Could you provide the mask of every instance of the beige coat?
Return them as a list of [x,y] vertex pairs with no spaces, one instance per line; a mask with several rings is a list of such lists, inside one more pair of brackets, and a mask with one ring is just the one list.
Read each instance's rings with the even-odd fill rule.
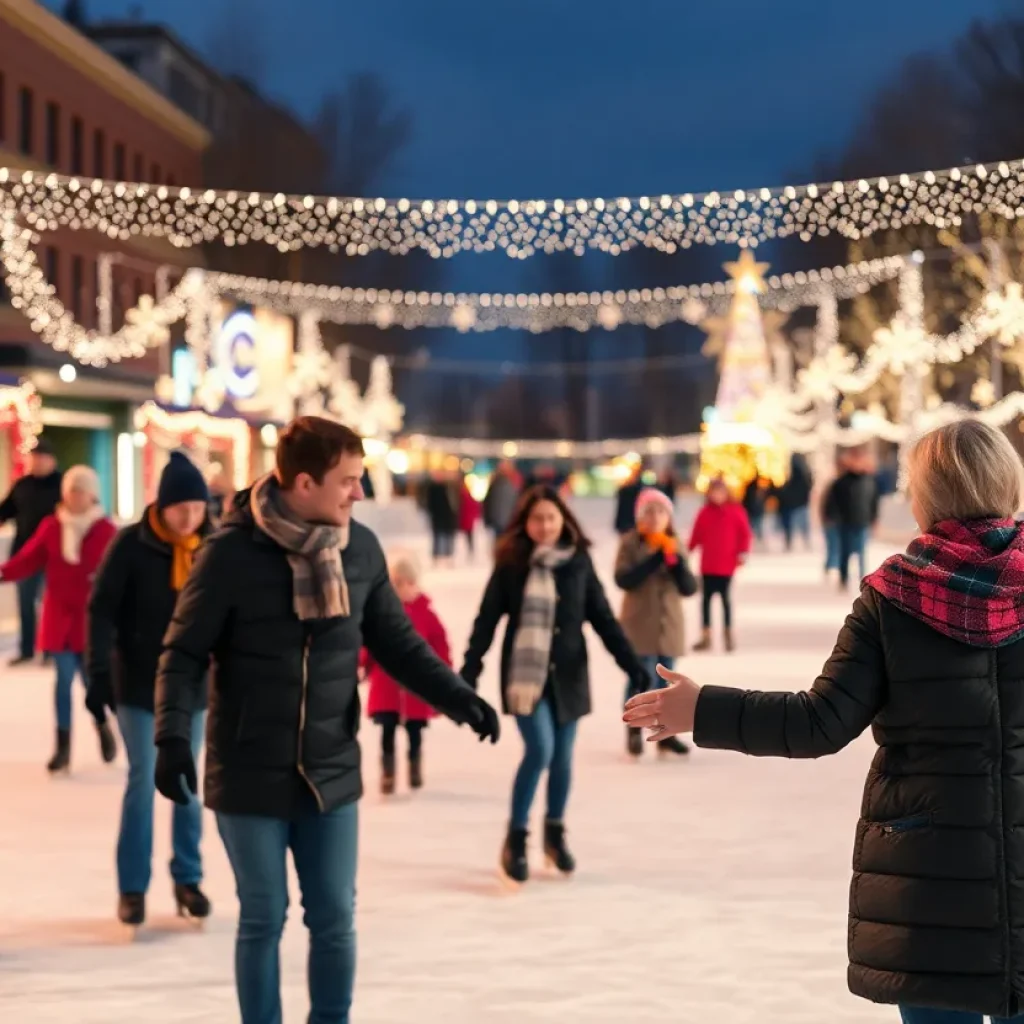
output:
[[638,655],[678,657],[686,653],[683,606],[682,598],[696,593],[697,585],[681,550],[678,564],[672,568],[666,565],[661,554],[653,551],[635,530],[622,537],[615,567],[615,583],[625,591],[620,616],[621,627]]

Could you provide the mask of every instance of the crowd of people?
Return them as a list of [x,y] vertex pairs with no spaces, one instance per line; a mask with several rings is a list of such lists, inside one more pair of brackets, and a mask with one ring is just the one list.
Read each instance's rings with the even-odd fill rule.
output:
[[[618,494],[615,580],[624,595],[616,615],[591,558],[591,543],[555,480],[523,481],[510,463],[500,465],[484,502],[472,507],[495,537],[493,564],[458,672],[441,615],[426,595],[418,558],[405,549],[388,552],[351,511],[363,495],[363,442],[349,429],[329,420],[302,416],[280,434],[274,471],[234,496],[214,523],[208,481],[183,452],[172,453],[143,517],[119,531],[102,510],[95,471],[79,465],[60,475],[45,438],[0,513],[17,522],[18,544],[0,570],[0,580],[43,586],[41,621],[28,631],[54,665],[56,746],[47,767],[55,775],[69,770],[74,678],[82,676],[103,762],[116,758],[115,719],[129,767],[115,841],[119,920],[134,928],[144,924],[151,875],[156,794],[172,801],[171,887],[180,914],[202,920],[213,909],[203,889],[202,816],[196,766],[205,742],[204,796],[228,856],[240,903],[235,962],[237,996],[243,1024],[281,1021],[279,946],[288,902],[286,857],[295,862],[310,941],[308,980],[312,1021],[339,1024],[349,1021],[355,968],[354,904],[360,795],[359,685],[368,683],[367,713],[379,729],[382,795],[396,792],[398,734],[406,738],[408,787],[423,787],[425,732],[439,714],[497,743],[500,715],[477,692],[485,661],[503,619],[499,695],[522,740],[499,859],[502,876],[513,887],[530,880],[529,832],[537,790],[545,786],[540,848],[549,866],[567,876],[577,870],[566,827],[578,724],[593,708],[584,625],[589,624],[625,676],[626,750],[641,757],[644,734],[667,757],[686,755],[689,732],[697,745],[764,756],[814,757],[836,752],[872,724],[880,749],[869,775],[854,862],[849,984],[857,995],[899,1005],[906,1024],[971,1024],[981,1012],[1011,1017],[1024,1006],[1012,983],[1024,965],[1013,938],[1024,920],[1014,831],[1024,812],[1014,801],[1023,702],[1013,681],[1024,668],[1024,538],[1013,518],[1024,499],[1024,470],[1005,436],[978,423],[955,424],[923,439],[910,458],[910,496],[923,536],[869,577],[817,683],[806,693],[764,694],[695,684],[674,667],[687,650],[710,651],[714,599],[722,605],[723,647],[736,649],[730,584],[757,543],[757,502],[713,480],[685,538],[675,523],[675,488],[632,481]],[[844,586],[878,516],[878,481],[863,451],[845,452],[820,499],[828,562]],[[765,496],[778,512],[784,547],[803,534],[814,483],[796,459],[788,482]],[[437,476],[424,503],[449,538],[460,532],[463,481]],[[702,592],[702,632],[693,645],[685,638],[683,602]],[[35,655],[23,629],[16,664]],[[434,559],[452,554],[434,526]]]

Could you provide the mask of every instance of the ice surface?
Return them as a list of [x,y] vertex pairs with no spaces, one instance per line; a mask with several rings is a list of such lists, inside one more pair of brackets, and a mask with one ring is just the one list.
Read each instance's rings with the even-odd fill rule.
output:
[[[358,986],[354,1017],[359,1023],[437,1021],[445,1024],[652,1021],[806,1024],[895,1020],[895,1011],[856,1000],[845,991],[846,904],[854,826],[872,745],[867,736],[839,756],[818,762],[788,763],[697,751],[687,762],[627,761],[619,715],[623,681],[613,663],[594,641],[591,670],[597,711],[581,727],[568,826],[581,869],[571,882],[542,877],[536,833],[532,839],[537,878],[513,896],[497,884],[496,865],[519,742],[511,722],[499,747],[480,747],[466,731],[438,723],[426,734],[426,790],[412,798],[405,789],[385,803],[376,793],[376,735],[364,726],[367,796],[362,805]],[[114,847],[124,766],[102,767],[91,728],[77,729],[72,777],[53,782],[42,769],[52,742],[52,686],[47,669],[0,670],[3,727],[0,765],[0,1020],[18,1024],[184,1024],[238,1020],[231,976],[236,901],[224,854],[210,818],[204,848],[214,916],[202,933],[174,919],[168,874],[170,807],[159,805],[149,925],[131,945],[115,921]],[[823,586],[817,555],[761,555],[743,572],[737,591],[738,654],[688,657],[684,667],[701,681],[784,690],[808,686],[828,653],[850,600]],[[486,575],[483,564],[430,574],[427,586],[461,653]],[[282,949],[285,1019],[292,1024],[306,1020],[305,937],[293,885],[293,903]],[[613,556],[613,539],[604,537],[594,556],[607,579]],[[487,662],[484,693],[496,693],[497,656]],[[695,638],[697,606],[689,602],[690,639]],[[77,722],[86,725],[77,693]]]

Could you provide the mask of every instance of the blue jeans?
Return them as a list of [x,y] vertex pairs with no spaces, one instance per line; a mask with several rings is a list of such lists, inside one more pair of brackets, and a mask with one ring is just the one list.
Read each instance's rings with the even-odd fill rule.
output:
[[[899,1008],[903,1024],[983,1024],[985,1019],[982,1015],[968,1012],[906,1007],[901,1005]],[[1003,1018],[991,1018],[992,1024],[1008,1024],[1007,1020]],[[1012,1018],[1019,1021],[1022,1017]]]
[[306,927],[310,934],[308,981],[311,1009],[307,1024],[348,1024],[352,999],[356,957],[354,919],[358,826],[358,805],[352,802],[326,814],[309,814],[293,821],[265,817],[217,814],[218,826],[235,878],[240,910],[235,956],[236,985],[242,1024],[282,1024],[279,947],[288,905],[287,850],[291,850],[298,877]]
[[544,697],[530,716],[516,716],[516,722],[524,743],[524,754],[516,775],[512,792],[511,827],[525,829],[528,825],[531,808],[542,773],[548,771],[547,805],[546,820],[558,822],[563,820],[571,786],[572,762],[577,726],[575,721],[562,725],[558,725],[552,699]]
[[[117,708],[117,717],[129,764],[126,789],[124,794],[116,855],[119,893],[146,894],[151,878],[156,748],[154,740],[154,712],[122,705]],[[200,846],[202,834],[202,805],[194,796],[187,806],[172,804],[172,857],[169,870],[174,883],[185,885],[197,884],[203,879]],[[202,746],[205,712],[198,712],[192,716],[191,738],[193,756],[197,761]]]
[[791,510],[790,517],[791,530],[794,535],[798,535],[802,538],[805,545],[809,546],[811,537],[810,520],[809,507],[805,505]]
[[72,724],[72,689],[75,676],[81,676],[84,683],[82,654],[66,652],[47,652],[52,654],[56,670],[55,701],[57,724],[58,729],[70,731]]
[[838,570],[840,566],[840,530],[838,526],[832,525],[825,525],[824,532],[826,553],[825,568],[826,572],[833,570]]
[[16,587],[20,624],[20,647],[19,652],[21,657],[30,659],[34,658],[37,626],[37,608],[45,576],[41,573],[16,582]]
[[858,579],[863,579],[866,573],[866,550],[869,534],[869,528],[843,525],[839,527],[839,570],[841,582],[845,585],[849,578],[849,564],[851,559],[855,554],[858,560],[859,574]]
[[[664,688],[668,685],[661,677],[657,675],[656,669],[659,664],[670,670],[674,667],[674,658],[663,655],[645,655],[639,657],[651,678],[647,688],[648,691]],[[625,695],[627,701],[630,697],[631,689],[631,682],[627,680]]]

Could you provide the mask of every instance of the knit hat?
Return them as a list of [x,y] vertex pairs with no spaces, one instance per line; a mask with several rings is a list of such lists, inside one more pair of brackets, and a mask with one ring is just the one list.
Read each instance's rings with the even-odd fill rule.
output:
[[63,497],[73,490],[79,490],[91,495],[98,503],[100,495],[100,484],[99,477],[95,470],[86,465],[77,465],[69,468],[63,475],[61,483],[61,492]]
[[200,470],[183,452],[173,451],[161,475],[157,496],[157,508],[161,510],[175,504],[192,501],[205,502],[209,501],[209,491],[205,480]]
[[644,508],[648,505],[654,503],[664,508],[671,518],[674,514],[674,507],[670,498],[661,490],[651,487],[646,487],[640,491],[635,503],[634,516],[638,520]]

